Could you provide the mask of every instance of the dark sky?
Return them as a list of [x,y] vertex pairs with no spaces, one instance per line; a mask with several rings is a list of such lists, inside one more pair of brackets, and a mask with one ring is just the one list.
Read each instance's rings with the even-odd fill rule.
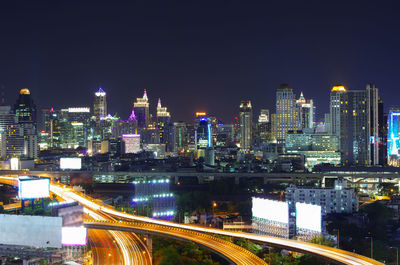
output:
[[240,100],[251,99],[256,117],[260,108],[271,108],[274,112],[275,92],[280,83],[289,83],[298,95],[302,90],[306,98],[314,98],[319,118],[328,110],[329,91],[332,85],[341,83],[351,89],[364,89],[367,83],[374,82],[379,88],[386,107],[400,104],[400,10],[395,1],[271,1],[163,1],[0,1],[0,84],[5,85],[7,102],[14,103],[17,96],[17,88],[28,87],[40,108],[91,105],[93,93],[100,81],[107,93],[110,113],[117,113],[123,118],[127,118],[135,98],[143,95],[143,88],[147,88],[153,114],[158,96],[169,109],[174,119],[191,121],[195,111],[203,110],[214,114],[229,123],[237,113]]

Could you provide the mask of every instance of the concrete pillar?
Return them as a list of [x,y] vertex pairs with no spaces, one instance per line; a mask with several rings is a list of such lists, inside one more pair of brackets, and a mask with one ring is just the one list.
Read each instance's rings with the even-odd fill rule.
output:
[[148,234],[147,234],[145,238],[146,238],[146,245],[151,257],[152,257],[152,236]]
[[179,176],[175,176],[174,178],[175,184],[178,184],[179,180]]
[[321,184],[321,188],[325,188],[326,178],[324,175],[322,178]]
[[240,178],[237,176],[235,176],[235,184],[238,185],[240,184]]

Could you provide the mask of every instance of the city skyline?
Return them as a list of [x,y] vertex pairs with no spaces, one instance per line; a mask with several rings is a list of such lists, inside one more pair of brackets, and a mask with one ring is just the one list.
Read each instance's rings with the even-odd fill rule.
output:
[[[3,3],[1,18],[10,27],[4,28],[2,35],[7,41],[0,44],[1,50],[0,84],[5,85],[7,101],[11,103],[18,88],[28,87],[35,96],[39,107],[63,107],[72,102],[76,105],[82,105],[90,98],[99,81],[109,94],[111,114],[117,112],[120,116],[129,115],[132,102],[146,87],[154,107],[159,96],[177,120],[191,120],[194,112],[202,110],[219,115],[223,121],[230,122],[238,113],[237,108],[241,100],[251,100],[257,114],[261,108],[273,109],[274,104],[272,96],[281,83],[287,83],[294,89],[297,98],[302,91],[306,97],[315,100],[318,119],[328,112],[329,89],[334,85],[342,84],[352,90],[363,89],[367,83],[375,83],[381,90],[386,109],[396,103],[397,66],[398,21],[392,5],[372,2],[352,3],[337,3],[330,5],[311,3],[307,5],[296,3],[289,8],[281,3],[245,5],[238,3],[187,3],[174,6],[121,3],[110,6],[100,3],[94,6],[88,4],[70,5],[55,3],[48,5],[27,3],[17,6],[11,3]],[[365,14],[374,14],[373,19]],[[66,93],[60,98],[60,92]]]

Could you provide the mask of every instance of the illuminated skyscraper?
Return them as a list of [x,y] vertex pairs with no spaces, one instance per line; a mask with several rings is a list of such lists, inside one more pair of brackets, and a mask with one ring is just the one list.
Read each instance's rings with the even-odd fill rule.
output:
[[307,128],[312,128],[314,127],[315,119],[315,107],[312,99],[308,100],[305,99],[302,92],[301,91],[300,97],[296,102],[296,103],[298,110],[297,109],[299,116],[302,129]]
[[162,107],[161,103],[161,99],[158,100],[157,109],[157,127],[159,139],[159,143],[164,144],[166,144],[167,150],[167,151],[171,151],[172,147],[172,140],[170,136],[171,134],[172,136],[172,131],[171,118],[170,114],[167,110],[167,107]]
[[148,125],[150,121],[149,108],[149,104],[146,90],[145,88],[143,98],[137,98],[136,102],[134,104],[134,110],[139,128],[147,128]]
[[140,135],[136,134],[123,134],[122,136],[122,140],[124,144],[124,153],[136,153],[140,152],[141,148],[140,147]]
[[329,121],[330,127],[329,125],[330,130],[329,132],[333,134],[339,135],[340,131],[340,95],[346,92],[347,91],[344,86],[334,86],[331,91],[330,96],[330,123]]
[[292,130],[299,130],[301,126],[299,117],[298,108],[296,108],[296,103],[295,96],[293,92],[291,87],[287,84],[282,84],[276,93],[276,129],[277,139],[278,143],[284,143],[287,131]]
[[368,92],[367,90],[350,90],[340,94],[340,124],[339,128],[340,144],[340,149],[342,157],[342,163],[353,165],[370,165],[371,161],[370,144],[370,114]]
[[260,115],[259,115],[257,124],[256,129],[255,136],[254,134],[255,142],[258,144],[266,143],[271,141],[271,122],[270,118],[269,111],[268,109],[261,109]]
[[248,151],[251,149],[252,143],[252,125],[253,127],[252,120],[252,106],[250,101],[241,101],[241,103],[239,109],[240,110],[239,115],[240,137],[240,148],[244,151]]
[[391,109],[388,116],[388,125],[387,150],[388,164],[392,166],[399,167],[400,165],[400,158],[399,154],[400,142],[400,109]]
[[93,113],[97,120],[101,120],[99,119],[104,118],[107,116],[107,106],[106,93],[100,86],[97,92],[95,92],[93,106]]
[[22,89],[21,89],[13,110],[17,117],[19,123],[34,123],[36,127],[37,115],[37,113],[36,106],[33,101],[29,90],[30,89],[24,88]]
[[17,100],[14,106],[14,112],[18,120],[19,129],[20,133],[24,138],[24,149],[23,156],[27,158],[37,158],[39,149],[38,141],[37,126],[37,110],[30,93],[28,88],[21,89]]
[[378,88],[373,84],[367,84],[366,88],[368,95],[368,100],[367,100],[369,107],[369,131],[370,137],[371,165],[377,165],[381,164],[379,160],[379,151],[381,144],[381,140],[382,140],[379,136],[379,104],[378,106],[379,101]]
[[174,125],[173,130],[173,140],[174,138],[173,147],[174,152],[184,152],[188,147],[188,143],[189,141],[188,136],[187,127],[185,122],[174,122],[173,125]]

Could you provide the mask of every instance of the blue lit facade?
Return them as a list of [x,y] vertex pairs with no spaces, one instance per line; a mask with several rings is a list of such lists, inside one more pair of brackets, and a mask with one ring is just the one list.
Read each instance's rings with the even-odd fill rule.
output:
[[399,149],[400,143],[399,137],[400,133],[400,110],[396,110],[392,109],[389,113],[388,118],[388,130],[387,151],[388,163],[389,165],[399,167],[400,165]]
[[209,118],[201,117],[203,118],[200,118],[199,124],[196,130],[196,141],[197,149],[204,149],[209,148],[213,146],[212,135],[212,131],[211,122]]
[[137,213],[143,215],[159,219],[169,220],[173,219],[176,213],[176,199],[174,194],[170,190],[170,181],[168,178],[154,179],[148,179],[144,178],[143,180],[134,181],[133,183],[135,186],[135,195],[131,202],[132,206],[136,208]]

